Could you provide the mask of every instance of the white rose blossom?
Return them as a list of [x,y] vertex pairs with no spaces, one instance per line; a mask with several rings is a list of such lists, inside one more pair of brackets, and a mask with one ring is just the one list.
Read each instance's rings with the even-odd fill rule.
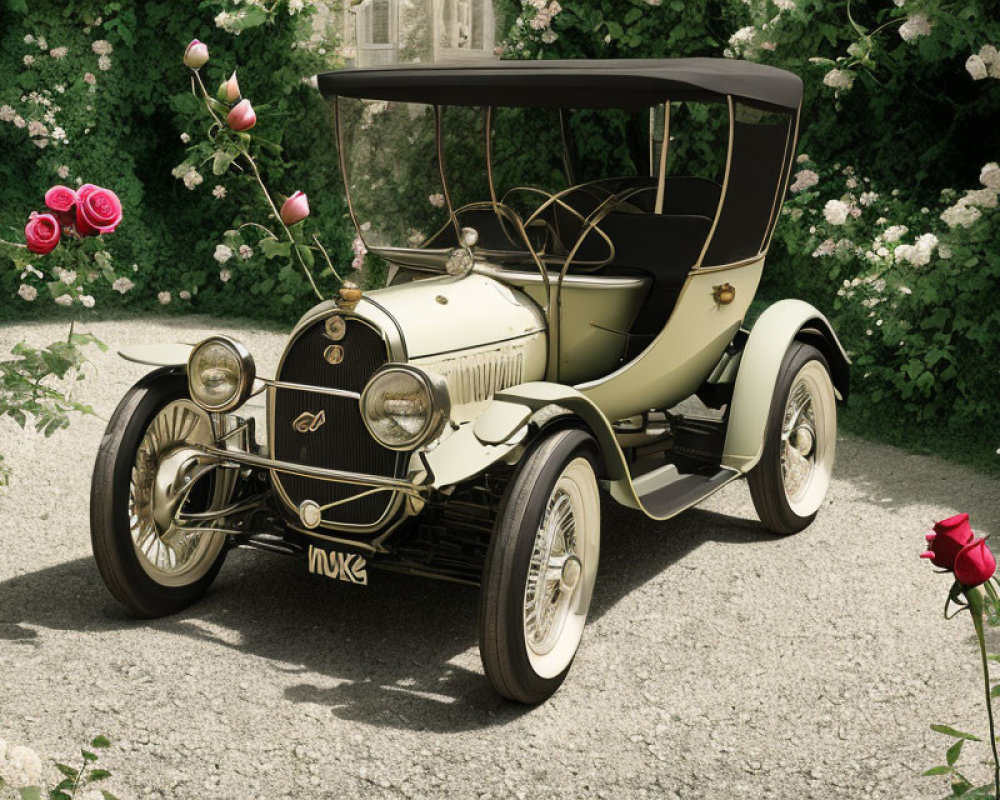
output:
[[224,244],[220,244],[216,246],[213,257],[219,264],[225,264],[233,257],[233,250],[228,246]]
[[851,207],[842,201],[834,199],[827,202],[824,207],[823,212],[825,220],[832,225],[840,225],[844,224],[851,212]]
[[231,277],[231,273],[229,269],[222,269],[219,273],[219,277],[220,281],[224,283],[229,281]]
[[171,293],[168,291],[162,291],[158,293],[157,298],[161,305],[168,305],[171,301]]
[[989,76],[987,65],[980,55],[974,54],[967,59],[965,64],[965,68],[973,80],[982,80]]
[[908,228],[903,225],[895,225],[888,228],[883,235],[884,242],[895,242],[908,232]]
[[18,295],[24,300],[28,302],[34,301],[37,297],[38,292],[35,287],[27,284],[21,284],[18,291]]
[[179,298],[186,301],[190,300],[192,296],[189,290],[183,290],[179,292]]
[[96,302],[93,296],[87,295],[83,295],[79,298],[82,305],[86,308],[93,308]]
[[227,193],[225,187],[221,185],[216,185],[212,191],[212,195],[217,199],[221,199],[225,198]]
[[71,295],[67,294],[63,294],[54,298],[54,302],[58,305],[63,306],[68,306],[72,305],[73,300]]
[[932,27],[926,14],[912,14],[903,24],[898,31],[903,40],[909,42],[921,36],[930,35]]
[[134,288],[134,283],[126,277],[119,277],[112,283],[112,289],[122,294],[124,294]]
[[946,223],[951,228],[961,227],[966,228],[971,226],[981,217],[981,213],[978,208],[960,202],[948,208],[940,214],[940,219]]
[[248,260],[252,257],[254,253],[253,249],[250,245],[246,244],[242,244],[238,249],[238,253],[241,259]]
[[981,184],[986,187],[994,191],[1000,192],[1000,166],[995,162],[989,162],[982,169],[979,178]]

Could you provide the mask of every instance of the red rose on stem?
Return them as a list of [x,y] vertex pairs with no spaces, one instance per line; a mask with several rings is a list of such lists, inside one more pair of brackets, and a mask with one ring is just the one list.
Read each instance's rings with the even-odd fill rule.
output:
[[963,547],[956,557],[954,563],[954,572],[956,580],[966,589],[986,583],[995,573],[997,564],[994,556],[987,544],[985,538],[978,538]]
[[934,533],[926,536],[929,550],[921,554],[921,558],[931,558],[933,565],[953,571],[956,557],[961,549],[973,540],[974,534],[969,524],[969,514],[962,513],[936,523],[933,527]]
[[75,204],[77,199],[77,192],[68,187],[60,185],[54,185],[45,193],[44,200],[46,206],[53,212],[67,212],[71,210]]
[[123,216],[121,204],[114,192],[91,184],[85,184],[77,191],[76,224],[78,233],[82,236],[110,233],[114,231],[121,221]]
[[60,240],[61,230],[59,223],[52,214],[38,214],[33,212],[25,228],[25,235],[27,247],[31,252],[41,255],[51,252],[58,244]]

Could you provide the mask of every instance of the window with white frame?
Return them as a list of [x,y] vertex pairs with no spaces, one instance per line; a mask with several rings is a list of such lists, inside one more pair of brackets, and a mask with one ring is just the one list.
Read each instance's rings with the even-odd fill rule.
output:
[[357,53],[359,66],[371,66],[395,63],[398,57],[399,43],[399,0],[364,0],[357,10]]

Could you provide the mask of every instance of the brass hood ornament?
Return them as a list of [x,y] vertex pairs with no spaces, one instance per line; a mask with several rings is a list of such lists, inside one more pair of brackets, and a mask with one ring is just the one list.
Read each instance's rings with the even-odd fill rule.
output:
[[357,284],[351,281],[344,281],[338,291],[338,295],[336,299],[337,306],[342,310],[350,312],[356,308],[362,297],[362,290]]

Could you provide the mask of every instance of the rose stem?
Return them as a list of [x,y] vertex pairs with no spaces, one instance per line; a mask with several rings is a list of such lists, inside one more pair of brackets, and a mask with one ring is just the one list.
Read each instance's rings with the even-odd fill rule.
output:
[[982,595],[977,588],[973,587],[965,590],[974,624],[980,649],[984,679],[990,739],[994,762],[994,785],[997,797],[1000,798],[1000,758],[998,754],[992,705],[989,666],[986,649],[982,617],[983,611],[983,600]]

